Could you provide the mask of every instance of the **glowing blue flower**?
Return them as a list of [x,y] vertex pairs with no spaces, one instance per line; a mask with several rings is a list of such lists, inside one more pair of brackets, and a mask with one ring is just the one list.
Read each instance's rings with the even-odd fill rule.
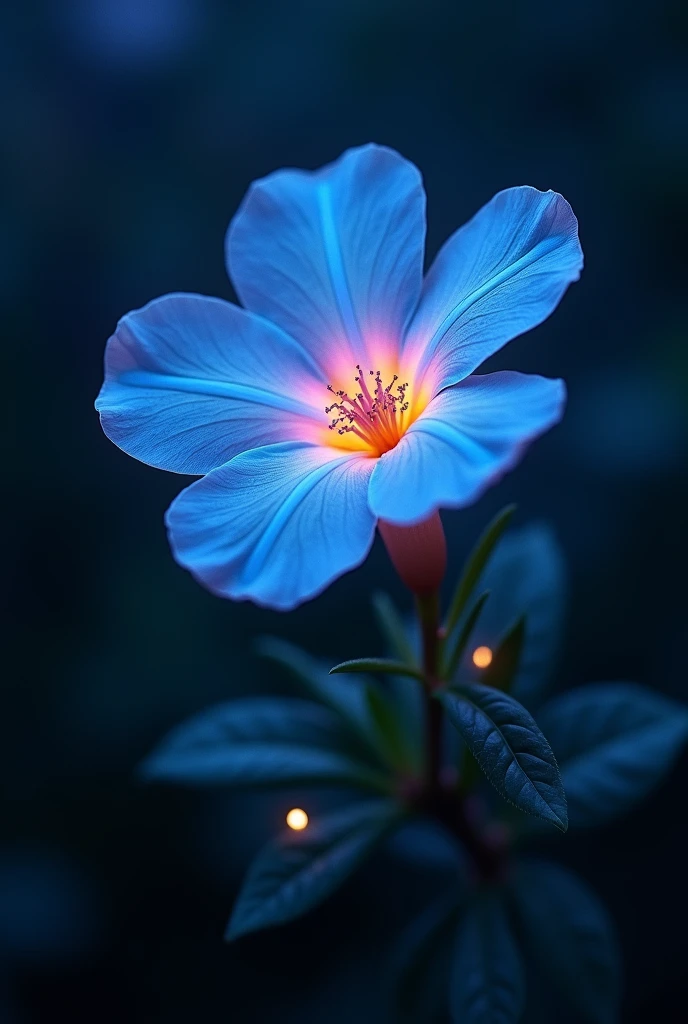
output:
[[517,461],[526,444],[560,420],[565,400],[564,382],[508,371],[476,376],[475,369],[509,340],[539,324],[551,313],[583,265],[576,219],[562,196],[523,186],[502,191],[446,242],[424,280],[425,196],[419,171],[391,149],[370,145],[346,152],[338,161],[316,172],[283,170],[253,184],[230,226],[226,244],[228,270],[245,309],[215,298],[181,294],[167,295],[124,317],[107,345],[105,382],[97,402],[105,432],[117,445],[140,460],[168,471],[204,475],[175,499],[166,517],[174,557],[214,593],[286,610],[311,597],[367,556],[378,519],[404,526],[420,522],[441,507],[467,506]]

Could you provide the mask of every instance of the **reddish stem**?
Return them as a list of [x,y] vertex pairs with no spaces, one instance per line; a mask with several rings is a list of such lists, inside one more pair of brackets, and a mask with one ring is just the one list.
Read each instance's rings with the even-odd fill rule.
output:
[[443,759],[442,755],[443,707],[434,693],[443,682],[438,678],[439,654],[439,597],[436,591],[430,594],[417,596],[417,608],[421,631],[423,651],[423,668],[425,679],[426,747],[425,787],[419,802],[421,808],[440,820],[462,843],[471,857],[480,877],[486,880],[493,879],[499,875],[502,863],[501,853],[487,844],[469,820],[463,798],[456,785],[448,788],[442,782]]

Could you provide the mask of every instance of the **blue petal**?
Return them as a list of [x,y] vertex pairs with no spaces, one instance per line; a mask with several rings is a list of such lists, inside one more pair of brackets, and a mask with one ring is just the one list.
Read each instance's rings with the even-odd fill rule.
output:
[[480,376],[474,375],[435,397],[394,448],[379,459],[371,479],[369,502],[376,517],[402,525],[421,521],[439,507],[462,507],[475,501],[490,484],[494,483],[517,462],[526,444],[560,420],[565,400],[564,381],[507,371]]
[[326,422],[322,407],[327,394],[314,364],[295,341],[270,324],[226,301],[195,295],[175,294],[164,296],[125,316],[108,342],[105,359],[105,382],[96,403],[106,435],[127,453],[158,468],[189,474],[203,474],[222,465],[239,452],[273,442],[305,439]]
[[577,221],[568,203],[558,194],[523,186],[500,191],[470,222],[461,228],[444,244],[425,280],[420,305],[409,330],[404,351],[414,361],[419,360],[419,373],[429,370],[436,392],[463,379],[508,341],[538,325],[554,311],[569,283],[578,279],[584,261],[577,233]]
[[245,307],[270,319],[304,344],[324,368],[330,367],[334,346],[351,367],[359,360],[372,367],[380,357],[380,348],[399,348],[405,327],[416,307],[421,290],[425,229],[425,196],[419,170],[391,149],[370,145],[347,151],[340,159],[316,172],[283,169],[253,184],[228,230],[226,245],[228,272]]
[[278,444],[243,453],[183,491],[166,513],[169,536],[175,558],[214,594],[235,599],[249,599],[268,607],[287,610],[318,594],[335,578],[363,561],[372,543],[375,521],[367,505],[367,491],[374,460],[321,447],[292,444]]

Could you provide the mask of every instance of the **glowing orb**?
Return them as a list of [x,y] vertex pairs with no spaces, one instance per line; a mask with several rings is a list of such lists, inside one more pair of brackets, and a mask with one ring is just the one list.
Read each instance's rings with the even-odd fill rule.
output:
[[293,808],[286,814],[286,822],[290,829],[298,831],[305,829],[309,821],[307,813],[303,810],[299,808]]
[[475,666],[480,669],[484,669],[490,665],[493,659],[493,654],[490,648],[486,646],[480,646],[473,652],[472,659]]

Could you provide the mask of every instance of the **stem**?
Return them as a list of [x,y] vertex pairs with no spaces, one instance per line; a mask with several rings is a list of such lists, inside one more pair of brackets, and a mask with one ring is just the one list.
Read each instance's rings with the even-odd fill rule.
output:
[[426,786],[429,793],[439,793],[441,789],[440,779],[442,764],[442,729],[443,721],[441,704],[433,697],[433,691],[438,687],[439,621],[439,595],[435,592],[417,597],[417,608],[421,629],[423,649],[423,670],[425,678],[426,748]]
[[434,812],[437,817],[462,843],[472,859],[479,876],[485,880],[493,880],[499,877],[503,862],[503,852],[487,844],[471,823],[466,813],[464,800],[458,792],[442,790],[437,801],[434,805]]
[[439,597],[436,591],[426,595],[419,595],[416,600],[422,636],[423,650],[423,667],[428,687],[432,692],[437,686],[439,643],[438,631],[439,627]]
[[486,880],[497,878],[501,869],[502,858],[499,852],[487,844],[473,826],[466,812],[464,798],[457,787],[447,788],[442,784],[442,745],[443,711],[441,703],[433,694],[442,683],[439,677],[439,594],[435,592],[417,596],[416,603],[421,630],[423,650],[423,671],[425,679],[426,744],[425,789],[420,801],[426,810],[434,816],[459,839],[471,857],[480,877]]

